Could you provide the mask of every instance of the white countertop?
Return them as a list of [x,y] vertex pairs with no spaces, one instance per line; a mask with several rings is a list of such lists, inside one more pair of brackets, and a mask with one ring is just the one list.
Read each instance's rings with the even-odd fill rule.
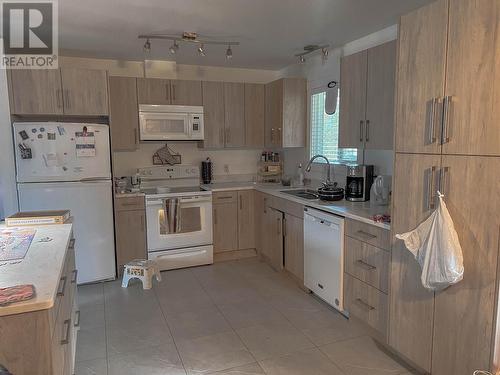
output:
[[390,228],[390,223],[381,223],[373,221],[373,216],[377,214],[385,214],[390,212],[390,206],[379,206],[371,205],[370,202],[353,202],[342,200],[329,202],[317,200],[309,200],[283,193],[284,190],[291,190],[302,189],[302,187],[286,187],[279,184],[247,182],[229,182],[225,183],[216,183],[200,186],[204,189],[216,192],[219,191],[244,190],[254,189],[275,196],[286,199],[314,208],[363,222],[389,230]]
[[[72,224],[33,226],[36,232],[24,259],[20,263],[9,264],[13,262],[0,262],[0,264],[9,263],[1,266],[0,267],[0,288],[10,287],[22,284],[34,284],[36,296],[29,300],[0,307],[0,316],[23,313],[40,310],[49,309],[53,306],[57,291],[64,263],[66,251],[71,238],[72,228]],[[40,242],[41,239],[47,237],[53,239],[48,242]],[[4,222],[0,222],[0,230],[6,227]]]

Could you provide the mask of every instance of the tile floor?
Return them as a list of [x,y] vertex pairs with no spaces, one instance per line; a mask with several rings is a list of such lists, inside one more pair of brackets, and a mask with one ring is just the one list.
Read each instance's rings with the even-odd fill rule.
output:
[[76,361],[76,375],[108,375],[247,374],[297,375],[302,374],[390,375],[405,374],[408,370],[381,350],[364,332],[362,328],[349,321],[323,303],[299,289],[287,276],[274,272],[269,266],[255,259],[215,264],[210,266],[162,272],[163,281],[145,292],[139,283],[133,281],[127,289],[121,289],[119,281],[78,287],[81,316],[81,329],[78,337]]

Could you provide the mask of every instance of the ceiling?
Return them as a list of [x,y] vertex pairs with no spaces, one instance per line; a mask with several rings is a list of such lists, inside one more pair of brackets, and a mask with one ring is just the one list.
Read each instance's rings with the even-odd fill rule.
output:
[[183,31],[193,31],[205,36],[241,41],[241,45],[233,47],[233,60],[225,60],[225,46],[206,46],[206,57],[199,56],[194,45],[182,44],[175,58],[167,51],[172,42],[153,40],[150,59],[175,61],[180,64],[206,65],[271,69],[280,69],[297,61],[293,56],[308,44],[329,44],[336,47],[396,23],[400,15],[432,1],[428,0],[83,0],[59,0],[59,19],[60,47],[62,55],[135,60],[144,59],[143,47],[144,41],[137,38],[140,33],[163,32],[179,34]]

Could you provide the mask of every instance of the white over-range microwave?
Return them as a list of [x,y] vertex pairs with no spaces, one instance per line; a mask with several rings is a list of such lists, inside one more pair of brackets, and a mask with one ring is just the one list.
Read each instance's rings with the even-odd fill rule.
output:
[[203,106],[156,105],[139,104],[140,139],[146,141],[196,141],[204,139]]

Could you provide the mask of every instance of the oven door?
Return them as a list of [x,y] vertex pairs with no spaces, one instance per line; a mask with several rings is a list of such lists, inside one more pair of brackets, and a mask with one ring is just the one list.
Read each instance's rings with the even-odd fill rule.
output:
[[212,200],[211,196],[201,196],[189,196],[166,198],[162,198],[146,197],[147,233],[147,240],[148,252],[208,245],[212,245]]
[[139,112],[140,130],[140,140],[191,140],[191,124],[192,120],[189,114],[181,113],[149,112]]

